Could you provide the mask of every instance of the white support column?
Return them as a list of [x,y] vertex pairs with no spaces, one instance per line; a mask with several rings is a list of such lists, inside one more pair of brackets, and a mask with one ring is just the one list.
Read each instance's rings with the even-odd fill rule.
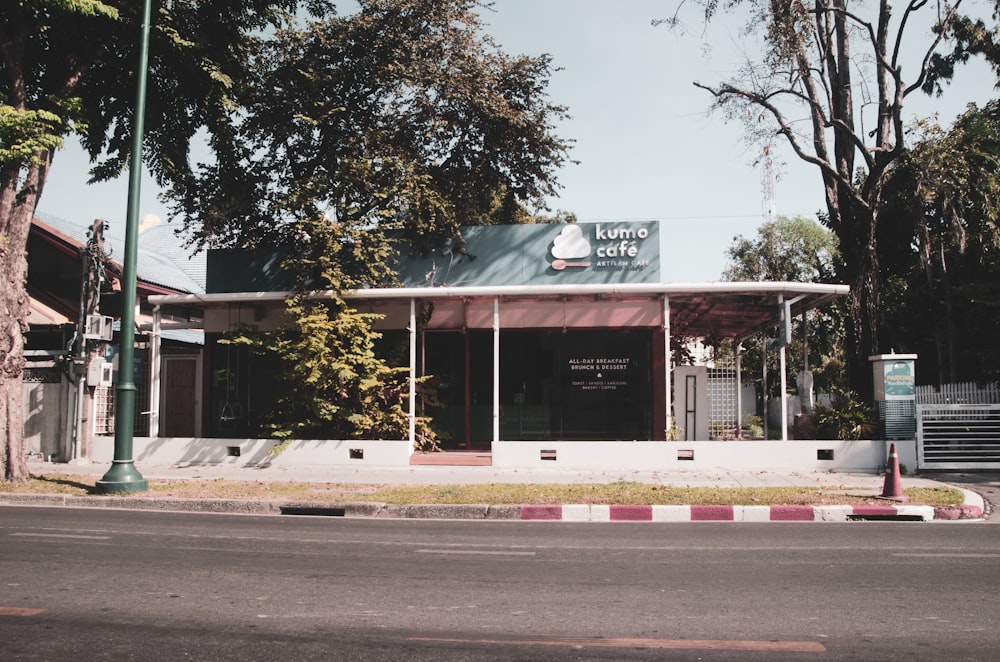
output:
[[669,299],[668,295],[664,294],[663,303],[663,321],[665,360],[664,370],[665,378],[665,419],[666,429],[665,433],[668,440],[673,429],[672,397],[671,333]]
[[768,343],[767,332],[761,334],[762,344],[761,343],[762,387],[763,415],[763,432],[765,441],[769,439],[769,421],[768,382],[767,359],[768,361],[767,350]]
[[499,297],[494,296],[493,301],[493,443],[500,441],[500,378],[499,374],[500,366],[500,332]]
[[416,311],[415,299],[411,298],[410,302],[409,325],[409,359],[410,363],[409,382],[409,414],[408,412],[409,424],[408,436],[409,442],[409,454],[412,455],[414,451],[416,431],[415,433],[416,404],[417,336]]
[[[788,440],[787,408],[787,387],[786,364],[786,348],[784,344],[779,343],[780,384],[781,418],[781,438],[784,442]],[[778,301],[779,308],[783,305],[784,301],[783,295],[778,294]]]
[[150,372],[149,395],[149,436],[154,439],[159,437],[161,360],[162,350],[162,333],[161,329],[162,317],[161,307],[158,305],[154,307],[150,343]]
[[741,362],[743,346],[741,342],[736,342],[735,350],[736,370],[736,433],[735,435],[737,439],[742,439],[742,391],[741,368]]

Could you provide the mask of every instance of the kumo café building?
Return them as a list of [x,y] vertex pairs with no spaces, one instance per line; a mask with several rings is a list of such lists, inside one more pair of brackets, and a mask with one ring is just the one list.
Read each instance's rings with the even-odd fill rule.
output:
[[[266,374],[253,358],[217,341],[238,322],[266,329],[280,324],[289,290],[281,284],[275,256],[223,251],[208,254],[206,294],[150,296],[155,308],[152,334],[150,437],[135,439],[136,462],[386,466],[420,463],[414,448],[414,416],[430,416],[446,450],[473,452],[497,467],[615,469],[775,468],[874,471],[885,462],[885,441],[789,440],[789,413],[781,416],[781,440],[739,439],[735,433],[744,411],[753,411],[752,396],[744,396],[739,352],[731,365],[670,365],[671,339],[723,338],[741,341],[848,292],[845,285],[780,282],[661,282],[659,225],[655,222],[617,222],[463,227],[464,248],[402,258],[398,270],[401,287],[362,289],[347,294],[356,308],[383,316],[376,326],[386,341],[405,348],[410,377],[409,438],[385,440],[297,440],[276,457],[267,454],[277,441],[252,437],[254,418],[265,404]],[[158,421],[170,402],[160,385],[159,337],[181,309],[199,309],[205,335],[197,436],[190,438],[160,437]],[[421,375],[434,375],[440,407],[421,411],[413,383]],[[903,443],[900,459],[916,453]]]

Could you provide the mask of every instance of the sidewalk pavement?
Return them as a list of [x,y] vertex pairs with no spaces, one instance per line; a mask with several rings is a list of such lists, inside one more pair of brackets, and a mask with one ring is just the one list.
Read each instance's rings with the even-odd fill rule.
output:
[[[986,506],[982,496],[959,486],[924,477],[903,476],[902,487],[952,487],[966,494],[963,506],[943,508],[902,504],[846,506],[780,506],[770,505],[714,506],[692,504],[687,506],[562,504],[558,505],[494,505],[488,504],[403,506],[365,502],[312,502],[260,499],[188,499],[149,495],[73,496],[0,493],[0,504],[24,504],[270,514],[309,514],[354,517],[376,517],[592,521],[846,521],[850,519],[947,520],[983,518]],[[627,481],[679,487],[814,487],[819,490],[880,495],[884,484],[883,475],[790,470],[612,471],[555,469],[501,469],[488,466],[324,467],[265,467],[240,465],[235,461],[228,464],[155,466],[135,465],[145,479],[305,482],[388,486],[511,483],[591,484]],[[28,462],[32,475],[48,474],[104,476],[111,464]]]

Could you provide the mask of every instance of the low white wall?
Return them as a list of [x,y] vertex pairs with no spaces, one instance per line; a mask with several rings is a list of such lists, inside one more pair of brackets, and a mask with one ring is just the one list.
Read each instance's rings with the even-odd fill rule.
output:
[[[175,465],[228,465],[254,467],[265,466],[306,467],[329,466],[408,466],[411,452],[408,441],[390,440],[358,441],[318,440],[293,441],[279,455],[272,455],[271,450],[278,444],[275,439],[158,438],[136,437],[133,442],[133,460],[138,464],[158,466]],[[114,457],[114,439],[110,437],[97,437],[92,445],[91,460],[95,462],[111,462]]]
[[[879,440],[846,441],[793,440],[787,441],[603,442],[599,441],[555,442],[514,441],[493,443],[492,462],[494,467],[515,469],[654,470],[753,470],[776,469],[787,470],[873,472],[886,465],[889,442]],[[333,466],[409,466],[410,448],[407,441],[349,441],[327,440],[296,441],[275,457],[269,453],[277,441],[265,439],[136,438],[133,444],[133,458],[139,465],[210,465],[312,467]],[[92,461],[109,462],[113,461],[114,440],[109,436],[94,439]],[[901,461],[911,472],[917,469],[916,441],[895,441]]]
[[[647,470],[721,469],[738,470],[768,469],[873,472],[886,465],[889,442],[878,440],[845,441],[795,440],[787,441],[604,442],[497,442],[492,446],[492,462],[494,467],[515,468],[542,468]],[[901,464],[905,464],[911,472],[917,469],[916,441],[895,441]]]

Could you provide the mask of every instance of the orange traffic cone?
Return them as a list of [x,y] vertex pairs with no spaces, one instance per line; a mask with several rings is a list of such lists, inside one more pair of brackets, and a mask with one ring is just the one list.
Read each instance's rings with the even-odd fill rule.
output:
[[901,502],[907,502],[909,498],[904,496],[901,481],[900,465],[896,446],[893,442],[890,446],[888,462],[885,477],[883,491],[879,498]]

